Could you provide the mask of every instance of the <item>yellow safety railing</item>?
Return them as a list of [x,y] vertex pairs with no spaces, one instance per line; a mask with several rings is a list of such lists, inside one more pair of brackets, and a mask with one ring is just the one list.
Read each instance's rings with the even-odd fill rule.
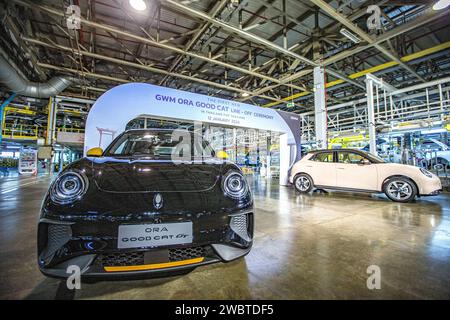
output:
[[80,133],[84,133],[85,131],[84,129],[74,128],[61,128],[61,127],[56,129],[58,133],[59,132],[67,132]]
[[5,124],[2,131],[2,138],[5,139],[29,140],[37,140],[38,138],[38,126],[36,125],[28,125],[18,124],[20,125]]

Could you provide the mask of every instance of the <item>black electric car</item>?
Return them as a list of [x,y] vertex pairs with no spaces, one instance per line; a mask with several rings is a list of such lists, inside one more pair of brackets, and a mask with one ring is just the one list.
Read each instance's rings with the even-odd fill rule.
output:
[[88,151],[87,156],[71,164],[63,170],[51,185],[43,203],[38,228],[38,262],[40,270],[47,276],[62,278],[68,277],[67,269],[71,266],[79,266],[83,278],[113,278],[127,276],[159,276],[188,271],[198,266],[220,261],[227,262],[246,255],[251,250],[253,233],[253,201],[249,187],[239,168],[233,163],[218,157],[207,142],[190,132],[183,138],[173,130],[153,129],[127,130],[117,137],[105,151],[95,148]]

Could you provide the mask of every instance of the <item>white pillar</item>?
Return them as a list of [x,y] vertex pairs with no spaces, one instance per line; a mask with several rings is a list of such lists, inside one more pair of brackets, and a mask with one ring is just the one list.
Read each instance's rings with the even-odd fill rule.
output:
[[48,112],[47,128],[46,145],[48,145],[53,146],[56,136],[56,123],[57,107],[57,103],[56,98],[52,97],[50,99],[49,97]]
[[288,144],[288,135],[286,134],[281,134],[279,139],[280,157],[279,179],[279,181],[280,185],[284,185],[284,186],[288,185],[289,181],[288,180],[288,176],[290,160],[290,148]]
[[442,84],[439,84],[438,87],[439,91],[440,105],[441,116],[441,120],[444,120],[444,98],[443,93]]
[[368,77],[367,76],[366,81],[367,100],[368,114],[368,123],[369,137],[369,141],[370,153],[377,155],[376,140],[375,116],[374,107],[374,97],[373,86],[374,84],[372,79]]
[[48,160],[50,161],[48,167],[48,168],[50,175],[52,175],[54,171],[54,165],[53,161],[55,156],[55,152],[53,151],[53,147],[55,143],[56,137],[56,126],[57,106],[57,102],[55,97],[51,97],[49,98],[48,109],[47,132],[46,141],[46,145],[52,147],[52,157]]
[[314,91],[315,113],[315,131],[317,146],[318,149],[325,149],[328,147],[327,128],[327,116],[326,105],[325,82],[325,75],[323,67],[314,67]]

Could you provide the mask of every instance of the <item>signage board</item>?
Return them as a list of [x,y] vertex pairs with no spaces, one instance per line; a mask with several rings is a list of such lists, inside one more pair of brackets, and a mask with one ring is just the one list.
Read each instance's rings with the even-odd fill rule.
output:
[[99,147],[105,149],[112,140],[124,131],[128,122],[141,116],[209,123],[235,127],[259,129],[277,132],[282,136],[286,134],[285,144],[280,149],[287,150],[287,154],[280,153],[280,180],[286,183],[289,168],[293,161],[297,160],[300,148],[300,119],[298,115],[269,108],[265,108],[230,100],[143,83],[128,83],[114,87],[100,96],[92,107],[87,117],[84,141],[84,155],[90,148]]

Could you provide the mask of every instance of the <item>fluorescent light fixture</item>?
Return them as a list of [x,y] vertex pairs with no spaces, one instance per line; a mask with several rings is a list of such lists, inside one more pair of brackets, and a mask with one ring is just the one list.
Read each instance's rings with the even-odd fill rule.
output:
[[348,30],[344,28],[342,28],[341,30],[340,28],[340,33],[353,42],[356,43],[356,44],[361,42],[361,39],[359,38],[354,34]]
[[265,22],[262,22],[258,23],[248,26],[242,29],[245,31],[248,31],[255,28],[260,26],[264,24],[265,24]]
[[431,134],[444,133],[448,131],[445,129],[430,129],[428,130],[422,130],[421,133],[422,135]]
[[129,0],[129,4],[130,4],[132,8],[138,11],[144,11],[147,7],[146,2],[143,0]]
[[243,97],[248,97],[250,94],[246,92],[244,92],[240,95]]
[[450,4],[450,0],[440,0],[436,2],[433,7],[433,10],[438,11],[436,10],[441,10],[447,8]]

